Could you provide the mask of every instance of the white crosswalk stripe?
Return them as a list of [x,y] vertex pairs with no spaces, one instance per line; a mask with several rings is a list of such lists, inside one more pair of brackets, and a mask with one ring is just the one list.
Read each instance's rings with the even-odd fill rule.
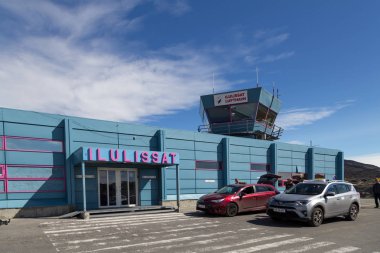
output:
[[361,249],[360,248],[349,246],[347,247],[343,247],[329,251],[324,252],[327,253],[343,253],[356,251]]
[[[348,245],[339,245],[332,241],[318,241],[309,236],[298,237],[294,234],[280,233],[274,229],[256,226],[244,222],[237,230],[233,219],[215,219],[207,217],[191,216],[175,213],[163,214],[135,215],[92,219],[87,221],[79,220],[64,220],[41,223],[41,227],[57,252],[85,253],[106,252],[138,252],[142,253],[165,252],[197,253],[204,252],[224,252],[237,253],[260,252],[294,253],[309,252],[318,252],[341,253],[359,251],[360,248]],[[280,248],[291,244],[291,248],[283,249]]]
[[324,247],[335,244],[334,242],[319,242],[315,243],[303,246],[299,248],[293,248],[282,251],[275,252],[278,253],[296,253],[308,251],[310,250],[319,248]]
[[303,237],[299,237],[301,238],[296,238],[283,241],[259,245],[247,248],[237,250],[229,251],[229,253],[238,253],[255,252],[260,251],[266,249],[279,247],[285,245],[302,242],[308,241],[313,239],[314,238]]

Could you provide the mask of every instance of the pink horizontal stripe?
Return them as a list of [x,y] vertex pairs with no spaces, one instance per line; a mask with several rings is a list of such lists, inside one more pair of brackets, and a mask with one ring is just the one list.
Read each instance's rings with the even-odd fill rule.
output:
[[19,164],[7,164],[7,167],[12,167],[29,168],[57,168],[62,169],[66,168],[64,166],[60,166],[46,165],[30,165],[26,164],[28,165],[23,164],[25,165]]
[[49,181],[53,180],[53,181],[57,180],[61,180],[63,181],[66,179],[64,178],[7,178],[9,182],[10,181]]
[[14,139],[23,139],[34,140],[47,141],[54,142],[58,142],[62,143],[64,141],[59,140],[55,140],[47,138],[41,138],[31,137],[15,136],[5,136],[3,137]]
[[197,170],[207,170],[220,171],[224,169],[221,168],[216,169],[210,168],[194,168]]
[[65,192],[65,190],[42,190],[44,191],[40,190],[42,191],[9,191],[6,193],[52,193],[61,192]]
[[62,151],[55,151],[39,150],[28,150],[24,149],[26,150],[12,149],[8,149],[8,148],[5,150],[10,151],[25,152],[33,152],[48,153],[64,153],[63,148]]
[[[3,136],[3,149],[5,150],[14,151],[18,151],[23,152],[21,151],[28,152],[35,152],[52,153],[64,153],[64,148],[63,141],[57,140],[48,139],[44,138],[23,137],[17,136]],[[62,151],[55,151],[37,150],[25,150],[11,149],[7,149],[6,146],[6,140],[7,138],[12,139],[17,139],[34,140],[38,141],[55,142],[60,143]]]

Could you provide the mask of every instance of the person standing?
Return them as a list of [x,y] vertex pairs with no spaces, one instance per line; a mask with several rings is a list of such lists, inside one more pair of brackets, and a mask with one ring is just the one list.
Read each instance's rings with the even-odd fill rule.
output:
[[375,202],[375,206],[376,204],[375,208],[379,208],[380,194],[380,182],[379,184],[380,179],[378,178],[375,179],[375,184],[373,186],[373,191]]
[[285,183],[285,187],[287,191],[289,189],[293,186],[294,186],[293,180],[290,178],[289,177]]

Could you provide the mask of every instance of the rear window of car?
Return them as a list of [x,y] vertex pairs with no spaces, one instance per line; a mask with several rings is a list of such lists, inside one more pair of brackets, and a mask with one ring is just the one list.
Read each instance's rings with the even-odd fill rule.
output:
[[317,184],[303,183],[299,183],[285,192],[286,194],[290,194],[309,195],[317,195],[322,193],[326,186],[325,184]]
[[351,187],[349,185],[345,184],[338,184],[336,185],[337,189],[337,190],[339,194],[341,193],[345,193],[350,191],[351,189]]
[[274,191],[273,189],[267,186],[255,186],[256,190],[256,192],[263,192],[270,191]]

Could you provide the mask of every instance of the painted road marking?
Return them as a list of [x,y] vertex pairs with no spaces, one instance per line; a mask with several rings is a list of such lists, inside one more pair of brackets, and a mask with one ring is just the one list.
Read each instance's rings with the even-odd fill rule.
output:
[[301,237],[299,238],[291,239],[283,241],[277,241],[279,242],[265,244],[259,245],[252,247],[241,249],[237,250],[229,251],[229,253],[241,253],[254,252],[263,250],[271,248],[274,248],[294,243],[304,242],[310,240],[314,239],[313,238],[305,237]]
[[335,244],[334,242],[319,242],[315,243],[303,246],[299,248],[295,248],[289,249],[283,251],[275,252],[278,253],[296,253],[308,251],[310,250],[319,248],[324,247]]
[[360,248],[349,246],[347,247],[343,247],[329,251],[325,252],[326,253],[340,253],[351,252],[355,251],[360,250]]
[[251,244],[263,241],[278,239],[287,237],[292,236],[294,236],[291,234],[283,234],[279,235],[273,235],[264,237],[260,237],[253,239],[237,242],[239,243],[223,245],[206,247],[204,248],[194,249],[190,252],[203,252],[214,251],[218,250],[219,251],[223,249],[234,248],[244,245]]
[[118,250],[125,249],[133,247],[143,247],[155,245],[159,244],[172,243],[177,243],[183,241],[189,241],[193,239],[200,238],[206,238],[225,234],[236,233],[235,231],[223,231],[225,232],[220,232],[205,234],[190,236],[175,238],[171,239],[163,240],[148,242],[139,243],[126,245],[122,245],[104,248],[99,248],[97,249],[78,252],[79,253],[84,253],[95,252],[111,250]]

